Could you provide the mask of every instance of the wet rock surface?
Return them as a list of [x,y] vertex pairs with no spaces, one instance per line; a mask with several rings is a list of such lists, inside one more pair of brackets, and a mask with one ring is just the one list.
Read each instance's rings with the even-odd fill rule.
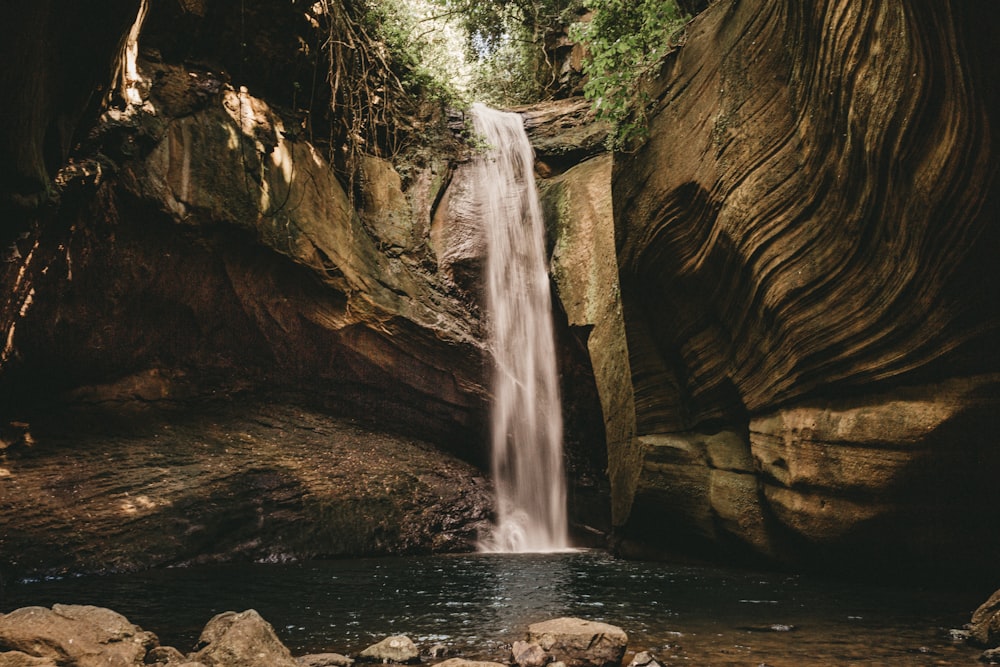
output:
[[22,443],[0,451],[0,521],[6,527],[0,537],[0,570],[5,578],[87,571],[118,571],[175,564],[241,560],[279,560],[358,555],[470,550],[490,507],[489,482],[471,465],[448,456],[424,442],[369,430],[365,426],[293,405],[244,397],[207,406],[137,407],[125,412],[91,406],[42,415],[22,425]]

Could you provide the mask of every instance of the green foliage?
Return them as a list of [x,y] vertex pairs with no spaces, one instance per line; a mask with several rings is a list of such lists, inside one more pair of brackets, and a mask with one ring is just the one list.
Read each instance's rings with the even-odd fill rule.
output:
[[454,26],[446,22],[435,22],[433,18],[434,0],[370,0],[367,17],[373,33],[384,45],[397,70],[402,84],[408,92],[450,104],[460,103],[462,80],[465,74],[462,62],[451,55],[455,43]]
[[467,83],[470,98],[498,106],[508,106],[537,100],[545,96],[556,77],[555,65],[550,59],[548,49],[552,36],[566,29],[582,5],[582,0],[495,0],[491,2],[480,0],[431,0],[440,8],[440,16],[454,17],[465,32],[465,59],[470,65],[470,76]]
[[585,96],[592,101],[599,116],[612,122],[616,129],[611,139],[613,149],[621,149],[644,137],[647,131],[646,107],[649,102],[641,85],[642,78],[659,66],[663,59],[676,45],[676,37],[686,20],[673,0],[585,0],[585,6],[593,11],[592,20],[574,25],[570,35],[587,46],[588,57],[584,64],[584,74],[588,77],[584,87]]

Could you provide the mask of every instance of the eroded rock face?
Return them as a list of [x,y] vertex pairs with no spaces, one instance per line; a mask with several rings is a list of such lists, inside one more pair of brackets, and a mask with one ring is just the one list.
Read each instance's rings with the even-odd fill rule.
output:
[[[977,529],[968,514],[997,505],[997,491],[978,470],[997,464],[995,374],[999,369],[1000,285],[989,255],[998,242],[994,126],[998,117],[996,89],[987,69],[997,50],[979,28],[996,20],[984,4],[926,2],[865,7],[846,0],[830,0],[804,8],[794,3],[715,3],[689,26],[687,44],[666,65],[654,91],[657,102],[649,141],[633,153],[616,156],[613,191],[621,292],[642,460],[612,456],[615,520],[626,536],[673,546],[702,535],[713,545],[735,542],[752,551],[798,562],[828,562],[848,554],[851,562],[892,563],[903,555],[933,562],[948,552],[969,559],[984,549],[995,556],[999,543],[984,527],[998,518],[994,509]],[[733,457],[721,466],[710,450],[721,435]],[[957,546],[955,522],[973,530]]]
[[[481,447],[476,445],[487,395],[482,383],[484,356],[478,317],[427,261],[431,207],[444,178],[435,165],[412,178],[413,188],[405,193],[391,163],[366,157],[362,170],[363,198],[353,203],[316,147],[290,137],[281,117],[259,99],[233,89],[209,73],[149,63],[144,71],[153,84],[147,107],[109,115],[93,140],[96,150],[120,162],[117,177],[102,181],[96,203],[86,205],[52,256],[35,257],[20,283],[24,303],[11,334],[2,393],[23,396],[33,385],[46,394],[151,369],[199,374],[232,386],[281,385],[327,396],[330,403],[355,411],[379,410],[388,427],[428,436],[478,459]],[[99,156],[90,173],[102,174]]]
[[73,572],[129,571],[159,566],[249,560],[264,561],[422,552],[470,551],[490,514],[490,484],[479,470],[422,442],[373,431],[317,411],[280,403],[278,398],[223,400],[213,405],[176,404],[176,409],[162,408],[163,399],[153,399],[150,406],[125,415],[107,395],[92,395],[73,412],[48,412],[26,424],[21,443],[7,448],[0,463],[0,521],[5,527],[0,543],[0,571],[5,579]]

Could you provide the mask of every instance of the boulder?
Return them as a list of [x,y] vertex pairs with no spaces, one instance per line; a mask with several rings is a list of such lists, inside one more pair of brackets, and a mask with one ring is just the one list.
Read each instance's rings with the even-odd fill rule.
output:
[[359,659],[387,663],[405,664],[419,661],[419,650],[409,637],[402,635],[388,637],[364,649],[359,655]]
[[628,643],[627,634],[619,627],[604,623],[569,617],[563,617],[529,625],[527,641],[536,643],[554,660],[565,663],[569,667],[616,667],[620,665]]
[[536,643],[532,643],[521,641],[516,641],[512,644],[511,651],[511,655],[512,661],[520,667],[542,667],[551,661],[553,657],[548,654]]
[[[56,604],[50,609],[39,607],[22,608],[0,616],[0,647],[35,658],[78,667],[131,667],[142,665],[148,650],[158,644],[156,636],[128,622],[126,618],[108,609],[86,605],[66,605]],[[7,656],[7,661],[25,660],[20,656]]]
[[998,590],[973,613],[969,629],[969,641],[981,647],[989,649],[1000,647],[1000,590]]
[[611,123],[597,118],[592,104],[581,96],[558,100],[551,100],[515,109],[524,117],[524,127],[538,159],[549,165],[565,168],[607,150],[607,142],[611,129]]
[[253,609],[240,612],[227,611],[217,615],[207,623],[200,636],[194,653],[189,656],[193,661],[201,662],[208,667],[299,667],[287,648],[281,643],[270,624]]

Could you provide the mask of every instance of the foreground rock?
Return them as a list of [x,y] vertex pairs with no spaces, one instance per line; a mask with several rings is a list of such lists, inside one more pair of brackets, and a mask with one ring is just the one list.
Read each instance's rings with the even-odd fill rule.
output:
[[360,660],[387,663],[407,664],[419,661],[419,650],[409,637],[401,635],[386,638],[379,642],[364,649],[358,656]]
[[628,642],[627,634],[619,627],[608,624],[575,618],[563,617],[529,625],[528,631],[528,642],[536,643],[554,661],[562,662],[569,667],[615,667],[621,664]]
[[0,650],[9,653],[0,653],[0,664],[10,667],[21,664],[38,666],[54,664],[78,667],[134,667],[143,664],[147,651],[159,643],[156,636],[128,622],[126,618],[108,609],[90,606],[56,604],[50,609],[39,607],[22,608],[0,616]]
[[190,658],[194,661],[202,663],[208,667],[299,667],[287,648],[280,642],[273,629],[254,609],[241,612],[225,612],[216,616],[208,622],[200,636],[196,649]]
[[[160,645],[156,636],[130,623],[122,616],[108,609],[90,606],[54,605],[52,609],[27,607],[0,616],[0,667],[138,667],[143,664],[158,667],[350,667],[355,661],[337,653],[311,654],[294,658],[277,636],[272,626],[253,609],[241,612],[229,611],[216,615],[205,626],[192,653],[186,655],[174,647]],[[515,652],[523,657],[530,654],[532,667],[620,667],[628,639],[621,629],[610,625],[573,618],[560,618],[529,626],[529,642],[517,642]],[[363,650],[358,656],[359,661],[411,665],[420,661],[418,648],[407,636],[390,636]],[[502,663],[453,658],[437,663],[443,667],[502,667]]]

